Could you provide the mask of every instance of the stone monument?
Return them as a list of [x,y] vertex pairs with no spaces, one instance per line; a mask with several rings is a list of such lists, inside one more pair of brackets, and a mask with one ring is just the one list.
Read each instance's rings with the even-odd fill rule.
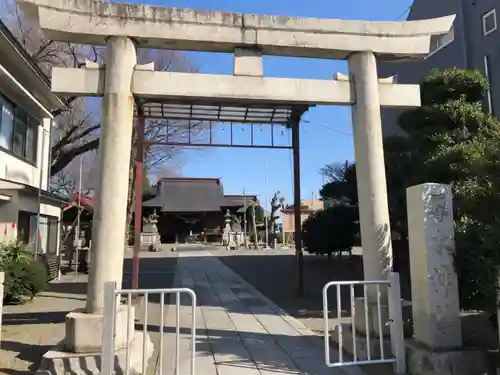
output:
[[236,245],[234,239],[234,234],[231,226],[232,220],[232,216],[229,211],[230,210],[227,210],[225,216],[224,215],[225,225],[223,231],[223,237],[222,241],[224,246],[228,249],[232,249],[236,247]]
[[407,203],[410,264],[412,295],[413,340],[407,342],[408,373],[416,375],[440,374],[445,375],[469,375],[482,374],[482,352],[462,349],[462,337],[457,276],[454,267],[455,244],[452,195],[451,186],[434,183],[425,183],[407,188]]
[[453,265],[455,252],[452,195],[450,186],[432,183],[420,184],[407,189],[407,200],[410,262],[412,293],[412,302],[414,333],[414,339],[434,350],[451,349],[461,348],[462,344],[457,276]]
[[140,241],[141,245],[148,245],[148,251],[157,251],[159,245],[161,244],[160,237],[157,226],[159,216],[157,214],[155,209],[152,214],[148,216],[148,218],[144,220],[143,229],[142,229]]
[[244,235],[240,218],[236,215],[232,215],[231,219],[232,221],[231,227],[235,244],[235,248],[237,248],[240,246],[244,245]]

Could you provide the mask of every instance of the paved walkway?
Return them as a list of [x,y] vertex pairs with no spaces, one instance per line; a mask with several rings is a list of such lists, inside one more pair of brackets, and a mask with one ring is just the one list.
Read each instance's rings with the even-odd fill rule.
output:
[[[173,287],[188,287],[196,292],[198,300],[196,311],[196,374],[211,375],[270,375],[275,374],[348,375],[364,375],[359,368],[329,369],[324,366],[323,341],[319,337],[264,296],[221,262],[204,251],[179,255]],[[181,348],[180,375],[191,374],[189,355],[190,351],[189,336],[192,318],[189,297],[181,299],[180,315],[181,335]],[[171,299],[165,320],[167,332],[164,336],[163,374],[175,374],[175,302]],[[159,304],[153,305],[150,298],[148,317],[148,331],[155,331],[151,327],[159,324],[160,315]],[[158,373],[159,353],[155,354],[148,367],[151,373]],[[158,349],[159,334],[151,333],[152,339]],[[336,353],[332,353],[332,359],[336,358]],[[142,320],[140,310],[138,318]]]
[[75,309],[85,307],[86,278],[77,278],[67,276],[65,281],[69,279],[71,283],[64,284],[56,282],[51,285],[48,291],[41,293],[33,300],[21,305],[6,305],[3,309],[3,319],[0,356],[0,374],[29,374],[36,369],[43,354],[58,344],[64,335],[64,323],[66,314]]

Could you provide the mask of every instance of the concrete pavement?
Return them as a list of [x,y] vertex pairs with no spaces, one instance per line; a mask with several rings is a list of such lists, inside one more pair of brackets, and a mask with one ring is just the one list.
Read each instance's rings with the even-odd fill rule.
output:
[[[324,368],[322,338],[284,311],[218,259],[219,251],[194,251],[175,253],[167,251],[159,253],[141,253],[140,288],[151,288],[190,287],[196,292],[198,299],[196,310],[196,356],[197,374],[218,375],[270,375],[270,373],[289,374],[341,375],[345,374],[360,375],[365,373],[353,368],[346,370]],[[76,279],[68,274],[62,283],[53,284],[50,291],[36,298],[33,304],[6,308],[8,313],[4,316],[4,340],[2,344],[1,366],[0,373],[8,374],[19,373],[33,369],[33,362],[64,337],[64,313],[84,304],[87,277]],[[150,295],[147,307],[147,323],[144,314],[144,302],[136,308],[136,330],[142,331],[145,323],[156,351],[148,364],[148,374],[159,374],[159,330],[161,311],[159,296]],[[175,374],[175,301],[167,298],[164,311],[165,330],[162,374],[168,375]],[[180,303],[181,347],[180,374],[189,374],[189,340],[191,316],[190,300],[183,297]],[[72,374],[88,374],[91,369],[97,370],[99,361],[94,356],[85,361],[81,358],[69,365]],[[27,316],[46,316],[54,308],[56,302],[62,306],[50,321],[26,321]],[[130,287],[130,262],[125,263],[124,287]],[[260,269],[243,257],[241,261],[256,272],[270,272],[269,268]],[[18,342],[25,344],[25,349],[17,351]],[[276,270],[283,277],[290,276],[283,270]],[[6,330],[14,329],[11,335]],[[16,318],[16,325],[11,325]],[[18,340],[23,335],[27,337]]]
[[[198,297],[198,305],[196,309],[196,373],[226,375],[312,374],[317,375],[364,375],[362,371],[356,368],[340,369],[329,369],[325,367],[322,340],[300,322],[293,318],[205,250],[187,254],[179,253],[174,281],[174,287],[187,287],[193,289]],[[180,307],[181,349],[180,374],[190,374],[189,350],[190,346],[191,309],[189,299],[182,298]],[[175,374],[175,335],[173,331],[175,326],[175,302],[171,299],[165,322],[168,329],[164,337],[163,374]],[[148,327],[159,325],[159,308],[154,315],[149,307]],[[159,353],[155,352],[154,370],[148,372],[157,373],[159,365]],[[159,333],[151,336],[158,352]],[[334,359],[338,353],[332,353]]]

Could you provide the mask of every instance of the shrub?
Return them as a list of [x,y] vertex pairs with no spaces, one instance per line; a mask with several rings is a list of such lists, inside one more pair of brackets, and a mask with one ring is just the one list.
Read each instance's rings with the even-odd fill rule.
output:
[[43,262],[34,258],[32,252],[28,250],[25,245],[13,243],[8,244],[0,244],[0,270],[5,272],[4,293],[3,299],[6,303],[21,302],[23,297],[27,297],[32,298],[45,289],[48,283],[48,274],[46,266]]
[[335,253],[340,255],[344,251],[350,251],[356,242],[356,235],[359,230],[359,226],[357,222],[357,207],[341,204],[316,212],[306,219],[302,226],[303,236],[303,241],[307,252],[320,255],[326,254],[330,257]]

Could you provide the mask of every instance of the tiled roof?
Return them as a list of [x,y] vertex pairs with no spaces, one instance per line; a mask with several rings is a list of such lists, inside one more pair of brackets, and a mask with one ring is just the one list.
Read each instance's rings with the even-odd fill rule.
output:
[[[253,199],[253,200],[257,199],[255,195],[225,195],[224,194],[222,207],[237,207],[242,206],[249,205],[249,201]],[[246,199],[246,204],[245,202]]]
[[166,178],[159,181],[158,192],[158,196],[148,201],[144,202],[144,206],[153,207],[159,207],[161,212],[199,212],[220,211],[223,200],[223,188],[219,179]]
[[236,207],[240,208],[245,206],[245,200],[247,200],[256,199],[256,195],[224,195],[222,182],[216,178],[182,178],[174,177],[161,179],[158,183],[157,196],[143,203],[144,207],[154,207],[159,208],[161,212],[202,212],[219,211],[223,208],[230,207]]

